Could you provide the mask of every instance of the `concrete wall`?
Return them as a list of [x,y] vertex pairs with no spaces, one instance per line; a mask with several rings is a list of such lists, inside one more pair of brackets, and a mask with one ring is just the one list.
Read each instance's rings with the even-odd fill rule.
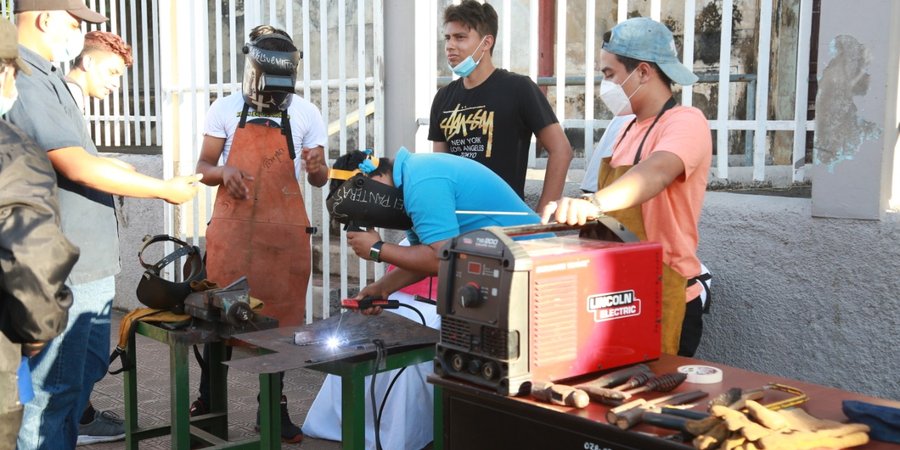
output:
[[[135,294],[136,287],[144,270],[137,259],[144,235],[164,234],[163,200],[124,198],[116,195],[117,214],[119,222],[120,257],[122,270],[116,277],[116,296],[114,307],[124,310],[130,310],[143,306],[137,300]],[[156,177],[162,177],[162,155],[133,155],[109,153],[104,155],[114,157],[133,165],[140,173]],[[161,258],[163,244],[154,244],[145,256],[145,261],[152,264]]]
[[810,199],[802,199],[709,192],[706,197],[701,225],[700,257],[714,274],[712,313],[706,317],[706,331],[697,356],[703,359],[836,387],[865,394],[900,400],[900,223],[900,213],[887,213],[882,221],[845,220],[812,218]]

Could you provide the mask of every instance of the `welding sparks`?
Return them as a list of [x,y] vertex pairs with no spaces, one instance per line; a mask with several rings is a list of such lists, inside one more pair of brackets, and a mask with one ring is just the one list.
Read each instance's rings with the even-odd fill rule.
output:
[[333,350],[340,346],[341,342],[341,340],[336,336],[330,336],[326,341],[326,345],[328,349]]

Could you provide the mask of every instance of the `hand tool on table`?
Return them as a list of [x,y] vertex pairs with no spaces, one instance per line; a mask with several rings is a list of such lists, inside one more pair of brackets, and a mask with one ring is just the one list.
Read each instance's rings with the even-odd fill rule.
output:
[[553,404],[578,408],[585,408],[589,403],[589,398],[587,393],[580,389],[568,385],[558,384],[547,381],[537,381],[532,383],[531,388],[531,395],[536,399],[540,401]]
[[673,372],[657,376],[649,379],[642,386],[628,390],[620,390],[604,388],[583,387],[593,401],[609,405],[618,405],[630,398],[635,394],[648,391],[665,392],[669,392],[673,390],[681,384],[686,379],[687,375],[682,373]]
[[371,296],[367,296],[361,299],[348,298],[341,301],[341,307],[346,309],[357,310],[363,310],[377,306],[386,309],[398,309],[401,303],[397,300],[382,299]]
[[614,424],[625,431],[640,422],[645,412],[659,412],[662,405],[670,406],[686,404],[707,396],[707,392],[698,390],[669,395],[648,401],[643,399],[636,400],[611,409],[607,413],[607,419],[609,423]]

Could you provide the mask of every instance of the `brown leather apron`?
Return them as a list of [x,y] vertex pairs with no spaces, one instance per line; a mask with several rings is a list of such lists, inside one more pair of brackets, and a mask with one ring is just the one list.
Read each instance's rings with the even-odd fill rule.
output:
[[[686,300],[685,291],[688,280],[665,263],[663,267],[662,290],[662,352],[674,355],[678,353],[682,326],[686,308]],[[675,105],[674,100],[670,99],[666,104],[648,129],[637,151],[634,164],[621,166],[614,168],[610,165],[611,157],[602,159],[598,180],[598,191],[610,185],[624,174],[640,161],[644,141],[663,113]],[[642,241],[647,241],[647,236],[644,225],[641,205],[636,205],[629,208],[606,213],[618,220]],[[622,139],[634,123],[633,121],[622,134]]]
[[207,277],[223,287],[242,276],[247,275],[251,295],[263,301],[262,313],[278,320],[280,326],[294,326],[304,323],[306,294],[310,271],[310,245],[309,224],[299,184],[294,174],[294,162],[290,157],[285,138],[281,129],[250,123],[236,130],[226,165],[238,168],[254,177],[248,184],[251,198],[242,200],[234,199],[223,185],[219,185],[211,221],[207,229]]

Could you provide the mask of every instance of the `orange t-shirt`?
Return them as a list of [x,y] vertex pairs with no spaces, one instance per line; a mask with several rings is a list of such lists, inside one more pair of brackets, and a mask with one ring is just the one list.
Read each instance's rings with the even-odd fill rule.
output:
[[[641,160],[648,158],[654,152],[665,151],[675,154],[683,161],[685,172],[660,193],[641,205],[644,225],[649,241],[659,242],[663,248],[663,261],[681,275],[689,279],[700,274],[700,262],[696,255],[698,244],[698,225],[712,157],[712,143],[709,125],[701,110],[691,107],[677,106],[663,114],[648,136],[642,149]],[[624,129],[619,132],[610,163],[612,167],[632,165],[638,148],[656,115],[635,123],[623,137]],[[690,300],[699,295],[702,288],[699,283],[687,288],[686,299]]]

